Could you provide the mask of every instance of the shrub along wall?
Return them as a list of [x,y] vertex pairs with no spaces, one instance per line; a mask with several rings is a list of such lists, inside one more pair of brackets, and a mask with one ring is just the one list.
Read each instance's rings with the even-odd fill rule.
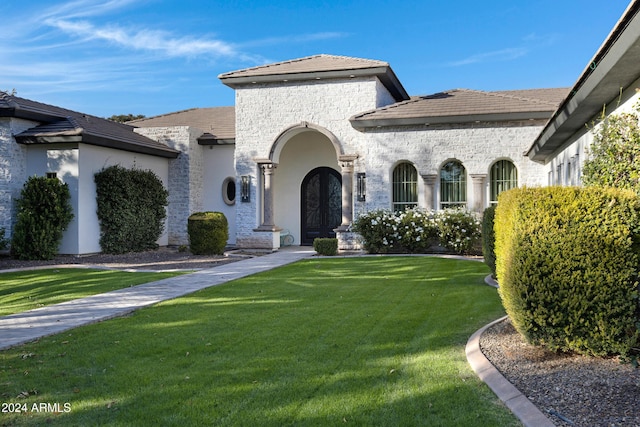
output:
[[21,192],[20,198],[16,201],[18,210],[17,219],[12,238],[11,251],[14,257],[25,260],[44,260],[51,259],[56,255],[64,232],[73,218],[73,209],[70,202],[71,195],[67,184],[60,181],[56,178],[50,178],[33,176],[28,179]]
[[127,169],[120,166],[111,166],[95,174],[97,201],[97,212],[101,230],[100,243],[102,251],[106,253],[115,253],[137,252],[157,248],[157,242],[163,231],[166,214],[165,208],[168,203],[168,193],[155,173],[149,170]]
[[639,334],[638,275],[640,263],[640,201],[633,192],[613,189],[560,187],[514,189],[501,194],[495,217],[497,278],[500,284],[499,292],[505,308],[515,327],[531,344],[548,346],[551,350],[572,351],[590,355],[629,354],[633,346],[637,346]]
[[473,252],[480,237],[481,223],[473,213],[460,209],[451,209],[435,212],[415,208],[399,212],[384,210],[372,211],[362,215],[354,222],[352,230],[361,235],[364,249],[370,253],[425,253],[434,251],[438,247],[460,254]]
[[216,254],[220,255],[224,253],[224,249],[229,238],[228,227],[228,221],[223,213],[207,211],[194,213],[188,218],[188,232],[190,244],[190,249],[193,254],[204,255],[209,255]]

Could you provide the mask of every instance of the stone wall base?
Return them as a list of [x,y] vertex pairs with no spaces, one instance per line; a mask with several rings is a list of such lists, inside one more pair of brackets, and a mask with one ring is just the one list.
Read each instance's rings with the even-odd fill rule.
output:
[[360,235],[354,232],[342,231],[336,230],[336,236],[338,240],[338,250],[345,251],[358,251],[362,249],[361,240]]
[[237,248],[248,249],[260,249],[277,250],[280,246],[280,230],[270,231],[264,231],[260,230],[252,234],[243,236],[237,236],[236,245]]

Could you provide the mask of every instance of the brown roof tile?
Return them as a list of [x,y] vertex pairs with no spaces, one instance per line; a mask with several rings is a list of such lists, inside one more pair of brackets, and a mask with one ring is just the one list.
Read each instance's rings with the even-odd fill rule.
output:
[[568,92],[568,89],[542,89],[488,92],[465,89],[455,89],[426,96],[416,96],[407,101],[401,102],[353,116],[350,120],[355,128],[361,128],[385,126],[442,123],[456,123],[480,121],[488,121],[534,119],[544,119],[549,117]]
[[188,126],[196,128],[204,132],[200,140],[231,140],[235,139],[235,107],[212,107],[210,108],[195,108],[132,121],[127,123],[133,126],[140,127],[157,127]]
[[375,76],[381,81],[397,101],[409,99],[408,94],[387,62],[377,60],[373,60],[342,56],[321,54],[312,56],[280,62],[224,73],[218,76],[223,83],[234,88],[243,85],[266,82],[278,82],[327,79],[334,78],[350,78],[366,76]]
[[220,74],[219,78],[222,79],[245,76],[256,76],[277,75],[320,72],[327,71],[339,71],[385,67],[390,67],[387,62],[343,56],[320,54],[312,56],[280,62]]
[[178,151],[156,141],[134,132],[134,127],[74,111],[13,96],[5,93],[0,93],[0,116],[22,118],[41,122],[42,124],[22,132],[14,137],[18,142],[24,144],[45,144],[63,142],[78,142],[170,158],[174,158],[180,155]]

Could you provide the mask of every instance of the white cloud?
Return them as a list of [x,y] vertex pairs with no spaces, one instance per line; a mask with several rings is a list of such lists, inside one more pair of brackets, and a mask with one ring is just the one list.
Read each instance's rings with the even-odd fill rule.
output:
[[516,59],[524,56],[528,53],[528,49],[523,47],[517,48],[508,48],[500,50],[481,53],[472,55],[466,58],[448,63],[447,65],[454,67],[479,63],[508,61]]

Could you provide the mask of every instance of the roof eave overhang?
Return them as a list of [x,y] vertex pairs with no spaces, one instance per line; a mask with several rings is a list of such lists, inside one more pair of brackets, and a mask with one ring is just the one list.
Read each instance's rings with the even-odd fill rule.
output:
[[388,119],[360,119],[356,117],[350,118],[350,122],[355,129],[361,130],[374,128],[391,127],[420,126],[425,126],[445,124],[470,124],[492,122],[521,121],[526,120],[547,120],[553,111],[540,111],[538,112],[493,113],[469,115],[451,115],[447,116],[392,118]]
[[555,112],[545,127],[525,154],[532,160],[544,164],[548,163],[553,157],[556,151],[563,148],[575,134],[583,130],[588,123],[596,119],[606,106],[620,96],[623,90],[629,89],[630,85],[640,77],[640,70],[637,65],[640,54],[640,3],[634,1],[588,67],[584,71],[568,97]]
[[205,146],[222,145],[235,145],[235,138],[225,138],[205,137],[202,137],[198,138],[198,144],[201,145]]
[[391,68],[386,66],[368,68],[344,70],[322,71],[295,73],[271,74],[256,76],[230,76],[220,75],[219,78],[223,84],[235,89],[241,87],[254,84],[296,81],[307,81],[331,79],[339,79],[375,76],[381,81],[397,101],[406,100],[410,98],[406,91]]
[[165,148],[148,146],[133,144],[130,142],[106,138],[100,136],[83,134],[85,135],[25,135],[27,136],[16,135],[15,138],[18,143],[28,145],[41,145],[71,143],[82,143],[142,154],[146,154],[166,158],[177,158],[180,152],[169,147]]
[[18,106],[13,107],[5,108],[0,108],[0,117],[5,117],[16,118],[40,122],[49,122],[56,121],[62,118],[58,115],[48,114],[43,112],[28,110],[23,109]]

